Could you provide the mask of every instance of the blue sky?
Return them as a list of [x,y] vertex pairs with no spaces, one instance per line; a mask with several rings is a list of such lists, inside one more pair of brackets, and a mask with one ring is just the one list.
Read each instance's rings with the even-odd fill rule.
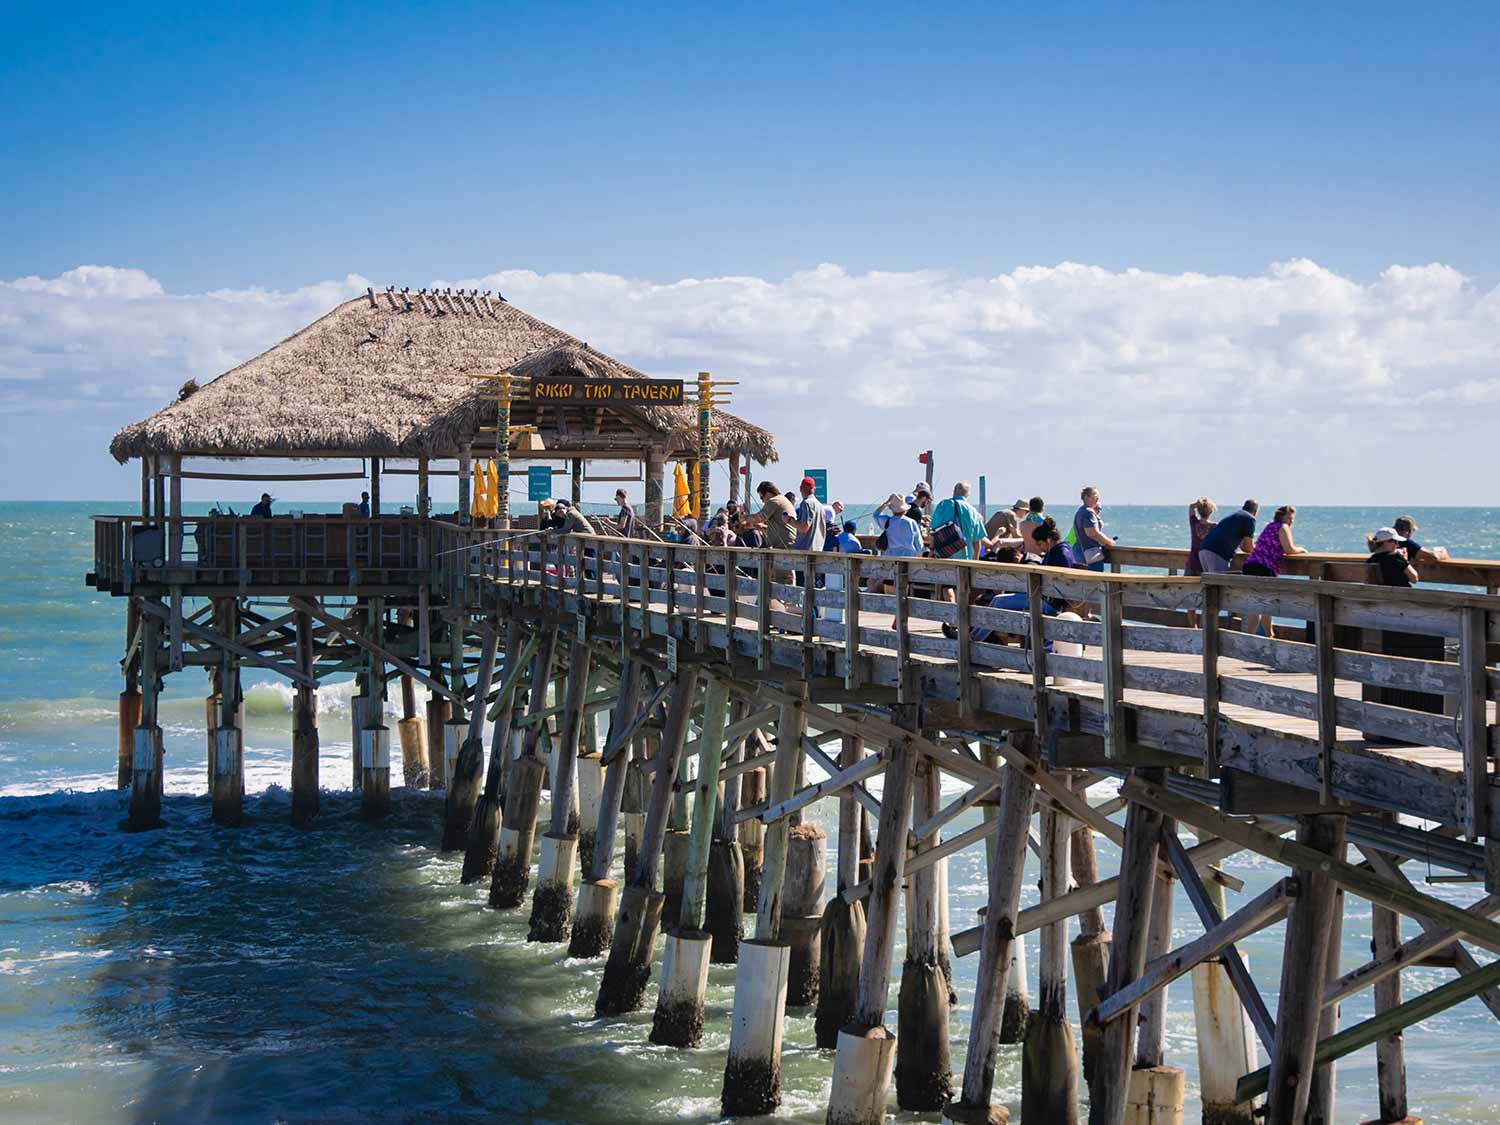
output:
[[501,267],[603,271],[658,280],[741,273],[778,277],[827,259],[854,270],[938,267],[979,274],[1066,260],[1169,271],[1244,272],[1298,256],[1362,277],[1393,263],[1444,262],[1482,280],[1500,280],[1500,226],[1492,218],[1499,179],[1500,13],[1494,5],[468,5],[123,5],[66,10],[41,4],[12,9],[0,61],[4,105],[0,276],[49,275],[88,261],[143,268],[172,289],[291,285],[353,272],[390,280],[479,274]]
[[[945,429],[922,408],[934,388],[957,392],[986,414],[1005,404],[1062,422],[1088,476],[1112,473],[1131,501],[1246,490],[1228,466],[1326,446],[1328,465],[1283,472],[1307,503],[1426,494],[1477,503],[1500,460],[1478,417],[1500,402],[1500,228],[1493,214],[1500,176],[1500,6],[1476,4],[1154,5],[135,5],[88,7],[12,6],[0,57],[0,408],[16,438],[0,451],[0,496],[131,495],[133,472],[114,469],[101,450],[115,428],[158,407],[187,376],[205,380],[258,352],[367,283],[501,285],[530,310],[657,375],[689,374],[701,366],[751,380],[736,405],[777,430],[790,461],[878,468],[858,436],[899,430],[902,442],[953,449],[947,463],[994,476],[994,435]],[[1204,463],[1197,433],[1233,408],[1286,447],[1232,446]],[[1435,452],[1422,465],[1361,465],[1371,425]],[[1173,435],[1159,452],[1177,475],[1129,461],[1151,428]],[[62,442],[84,451],[59,464]]]

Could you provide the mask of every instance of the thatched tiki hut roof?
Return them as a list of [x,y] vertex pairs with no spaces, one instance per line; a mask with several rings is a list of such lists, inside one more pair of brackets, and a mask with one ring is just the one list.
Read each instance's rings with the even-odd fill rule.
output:
[[[646,376],[498,298],[465,292],[422,293],[388,290],[351,299],[277,345],[116,435],[109,449],[120,462],[146,455],[175,454],[219,458],[376,456],[390,458],[453,458],[466,443],[480,451],[494,439],[480,430],[495,421],[494,386],[469,375],[509,371],[517,375],[637,380]],[[667,457],[695,455],[697,416],[692,406],[629,405],[548,407],[537,418],[529,402],[516,402],[512,424],[537,424],[548,449],[537,456],[641,457],[648,451]],[[715,459],[736,455],[767,464],[778,457],[771,433],[716,409],[713,437]]]

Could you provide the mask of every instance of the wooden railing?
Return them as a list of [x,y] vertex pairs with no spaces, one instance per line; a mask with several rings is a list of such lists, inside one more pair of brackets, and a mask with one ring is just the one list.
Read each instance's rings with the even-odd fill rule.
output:
[[[1486,835],[1497,812],[1490,802],[1496,741],[1490,701],[1500,698],[1500,676],[1489,657],[1500,636],[1500,598],[1487,595],[1243,577],[1173,578],[972,562],[702,547],[583,536],[511,536],[454,529],[444,556],[464,564],[439,566],[444,592],[479,606],[494,590],[521,591],[555,604],[757,664],[799,667],[806,678],[841,678],[850,690],[866,685],[893,688],[897,701],[922,696],[954,705],[953,722],[999,717],[1097,741],[1105,761],[1140,764],[1143,751],[1202,761],[1212,777],[1228,769],[1315,791],[1323,802],[1352,801],[1426,817]],[[1233,627],[1249,615],[1311,623],[1292,638],[1253,636]],[[1203,628],[1132,622],[1132,611],[1194,610]]]
[[201,516],[148,519],[138,516],[93,516],[95,542],[94,581],[99,588],[127,590],[144,580],[185,585],[191,584],[318,582],[357,583],[365,572],[404,572],[412,582],[425,575],[429,539],[426,520],[403,516],[357,517],[312,515],[267,517]]

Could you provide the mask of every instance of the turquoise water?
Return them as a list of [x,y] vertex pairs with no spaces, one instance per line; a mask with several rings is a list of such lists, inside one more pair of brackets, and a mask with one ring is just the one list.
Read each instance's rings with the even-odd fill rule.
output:
[[[457,860],[435,853],[440,800],[398,789],[394,816],[376,826],[359,821],[348,787],[347,683],[322,689],[324,813],[312,831],[288,826],[289,692],[247,671],[247,826],[235,831],[211,826],[205,797],[202,704],[207,678],[194,670],[171,676],[162,709],[168,769],[163,832],[123,833],[124,800],[113,788],[123,604],[82,587],[93,542],[86,515],[124,505],[0,503],[0,1003],[0,1120],[28,1121],[711,1120],[716,1117],[734,970],[714,967],[704,1047],[687,1053],[648,1045],[649,1010],[622,1020],[594,1021],[591,1010],[601,964],[567,961],[561,948],[525,943],[526,910],[499,915],[483,907],[484,889],[459,886]],[[1500,1122],[1500,1094],[1486,1080],[1500,1062],[1500,1041],[1489,1013],[1472,1000],[1407,1034],[1412,1108],[1431,1122]],[[821,1122],[833,1058],[812,1048],[812,1014],[794,1011],[788,1020],[782,1117]],[[1500,556],[1496,510],[1436,509],[1419,513],[1423,539],[1471,558]],[[1358,550],[1362,532],[1389,521],[1396,511],[1308,508],[1299,513],[1298,540],[1315,549]],[[1107,527],[1130,543],[1174,545],[1186,538],[1179,508],[1106,508]],[[1169,993],[1168,1060],[1189,1071],[1189,1122],[1196,1120],[1195,1057],[1189,988],[1184,980]],[[1367,1049],[1339,1063],[1339,1122],[1374,1116],[1374,1053]],[[951,861],[954,928],[963,928],[985,894],[982,852],[974,849]],[[1245,942],[1254,975],[1274,1012],[1281,926]],[[1368,905],[1351,898],[1343,953],[1345,970],[1367,959]],[[1019,1048],[1003,1047],[996,1092],[1019,1114]],[[1283,872],[1244,855],[1226,865],[1254,895]],[[971,1003],[975,957],[958,961],[961,1017]],[[1451,979],[1442,969],[1408,971],[1409,994]],[[1371,1015],[1368,993],[1343,1005],[1343,1026]],[[1472,886],[1424,888],[1461,902],[1478,896]],[[1197,936],[1197,923],[1178,909],[1177,940]],[[954,1063],[961,1068],[966,1027],[954,1020]],[[1034,868],[1024,898],[1036,901]]]

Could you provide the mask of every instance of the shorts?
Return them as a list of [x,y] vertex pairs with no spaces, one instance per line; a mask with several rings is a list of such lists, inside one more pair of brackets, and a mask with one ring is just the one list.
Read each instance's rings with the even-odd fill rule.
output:
[[1203,574],[1219,574],[1228,573],[1230,568],[1230,561],[1220,556],[1214,551],[1206,549],[1201,549],[1198,554]]
[[1279,576],[1263,563],[1255,562],[1246,562],[1242,568],[1243,575],[1266,577],[1275,577]]

